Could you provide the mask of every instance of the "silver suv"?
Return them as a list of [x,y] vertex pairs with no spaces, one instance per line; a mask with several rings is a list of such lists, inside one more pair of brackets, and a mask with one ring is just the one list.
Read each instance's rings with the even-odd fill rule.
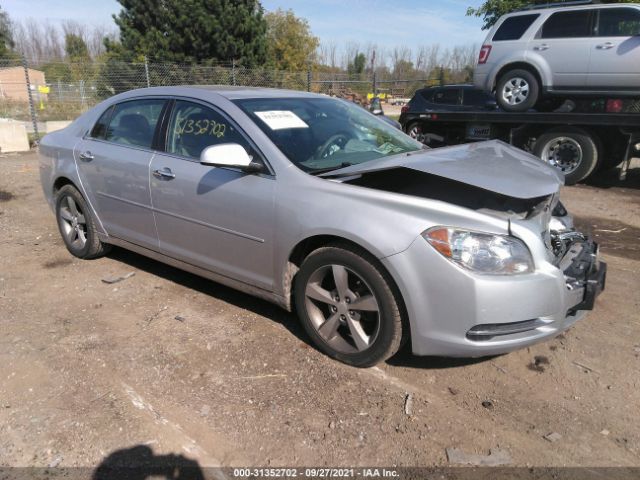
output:
[[540,99],[547,96],[568,96],[614,94],[618,96],[640,96],[640,3],[628,4],[593,5],[589,2],[572,2],[582,4],[578,6],[551,7],[547,6],[530,7],[502,16],[490,31],[481,49],[474,79],[475,86],[488,92],[495,92],[498,104],[506,111],[519,112],[533,108]]

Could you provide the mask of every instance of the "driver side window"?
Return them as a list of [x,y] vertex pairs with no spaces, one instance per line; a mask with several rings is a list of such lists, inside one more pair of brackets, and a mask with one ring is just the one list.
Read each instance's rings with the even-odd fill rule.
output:
[[176,100],[169,123],[168,130],[166,152],[196,160],[200,158],[201,152],[208,146],[221,144],[232,143],[240,144],[251,155],[253,150],[245,139],[235,127],[223,116],[214,110],[197,103],[180,100]]

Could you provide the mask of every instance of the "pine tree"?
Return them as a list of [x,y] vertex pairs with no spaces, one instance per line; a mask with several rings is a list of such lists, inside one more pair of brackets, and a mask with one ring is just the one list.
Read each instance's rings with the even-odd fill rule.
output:
[[144,56],[154,61],[175,62],[181,63],[194,62],[212,63],[238,61],[247,66],[262,65],[266,59],[266,23],[263,16],[263,10],[258,0],[161,0],[118,0],[122,7],[121,12],[113,17],[120,30],[120,42],[105,41],[108,53],[120,60],[134,60]]

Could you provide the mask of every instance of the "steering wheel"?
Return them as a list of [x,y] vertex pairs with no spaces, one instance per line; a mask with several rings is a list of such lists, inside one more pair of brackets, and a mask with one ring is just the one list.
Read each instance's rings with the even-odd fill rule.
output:
[[[339,133],[334,135],[333,135],[318,148],[315,158],[325,158],[329,157],[334,154],[338,150],[343,149],[349,140],[350,139],[348,135],[344,133]],[[334,148],[331,147],[338,147]]]

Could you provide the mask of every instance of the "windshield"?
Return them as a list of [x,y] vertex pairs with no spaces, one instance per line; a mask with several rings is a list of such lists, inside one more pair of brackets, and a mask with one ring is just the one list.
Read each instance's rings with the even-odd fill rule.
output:
[[316,174],[393,155],[420,150],[421,144],[353,103],[333,98],[269,98],[267,99],[243,99],[234,101],[296,166],[312,174]]

